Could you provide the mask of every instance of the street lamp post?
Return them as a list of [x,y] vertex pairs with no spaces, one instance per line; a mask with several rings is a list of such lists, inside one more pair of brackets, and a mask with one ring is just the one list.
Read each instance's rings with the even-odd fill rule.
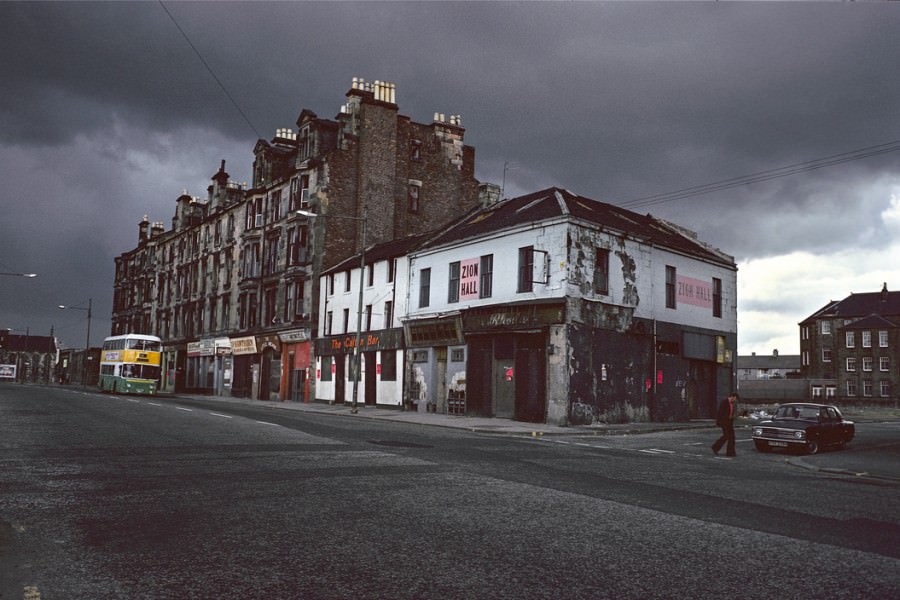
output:
[[360,255],[360,267],[356,337],[354,349],[354,373],[351,412],[355,415],[358,411],[359,381],[361,377],[361,345],[364,279],[365,271],[365,253],[367,242],[367,205],[363,204],[363,217],[329,214],[321,215],[304,210],[296,210],[295,214],[313,218],[322,217],[362,221],[362,249]]
[[89,298],[87,307],[62,305],[58,305],[59,309],[87,310],[87,329],[85,353],[82,366],[82,385],[86,386],[86,378],[87,362],[89,354],[90,342],[90,333],[92,313],[92,298]]

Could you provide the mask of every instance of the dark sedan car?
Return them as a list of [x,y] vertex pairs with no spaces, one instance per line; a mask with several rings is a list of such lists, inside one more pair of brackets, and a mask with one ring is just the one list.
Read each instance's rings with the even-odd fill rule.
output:
[[762,421],[752,428],[752,437],[757,450],[761,452],[767,452],[773,449],[798,449],[814,455],[821,448],[828,446],[843,447],[855,436],[854,422],[845,420],[836,406],[807,403],[792,403],[779,406],[771,419]]

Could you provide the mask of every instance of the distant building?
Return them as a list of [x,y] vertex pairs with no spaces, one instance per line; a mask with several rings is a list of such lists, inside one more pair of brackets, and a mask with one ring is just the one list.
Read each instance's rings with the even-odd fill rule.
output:
[[737,361],[737,377],[739,382],[750,380],[764,380],[794,378],[800,377],[801,365],[800,355],[782,355],[776,350],[770,355],[758,355],[754,353],[750,355],[739,355]]
[[801,370],[804,378],[809,380],[809,394],[811,398],[840,402],[850,402],[868,399],[897,399],[900,388],[900,292],[889,292],[886,282],[880,292],[852,294],[842,300],[830,302],[800,323]]
[[801,355],[782,355],[776,350],[770,355],[739,355],[737,361],[738,388],[742,401],[746,403],[779,403],[808,400],[808,386],[806,381],[801,379]]
[[54,379],[58,352],[58,343],[51,331],[51,336],[27,335],[12,334],[8,329],[0,329],[0,381],[15,381],[23,383],[48,383]]
[[[437,114],[431,123],[418,123],[399,113],[394,84],[383,82],[368,83],[355,78],[335,119],[324,119],[304,108],[296,121],[297,129],[279,128],[272,140],[259,140],[254,147],[253,180],[249,185],[231,180],[223,161],[202,199],[185,193],[177,198],[171,229],[146,217],[139,224],[138,246],[116,257],[112,333],[148,333],[164,339],[162,390],[183,390],[266,399],[309,399],[313,394],[310,373],[316,322],[319,274],[370,244],[425,232],[468,211],[479,202],[480,185],[474,176],[474,148],[466,145],[460,116]],[[297,211],[316,213],[314,218]]]

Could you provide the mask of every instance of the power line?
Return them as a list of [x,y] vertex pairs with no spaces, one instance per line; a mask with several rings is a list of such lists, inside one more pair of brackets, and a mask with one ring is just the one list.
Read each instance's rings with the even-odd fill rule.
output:
[[256,135],[258,139],[263,137],[258,131],[215,73],[200,53],[199,51],[175,19],[162,0],[158,0],[160,5],[182,35],[209,73],[212,76],[223,92]]
[[650,206],[700,195],[749,184],[762,182],[845,163],[900,150],[900,140],[867,147],[808,161],[802,162],[732,178],[664,193],[634,199],[618,204],[624,208],[630,208]]

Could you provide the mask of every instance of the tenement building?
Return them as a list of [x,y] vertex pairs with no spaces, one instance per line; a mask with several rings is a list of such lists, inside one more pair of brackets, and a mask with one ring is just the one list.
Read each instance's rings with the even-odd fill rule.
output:
[[260,139],[255,145],[251,184],[232,182],[223,160],[204,197],[178,196],[171,229],[146,217],[139,224],[138,246],[116,257],[112,334],[148,333],[164,339],[162,389],[184,390],[267,399],[307,399],[313,397],[311,370],[316,323],[319,274],[369,245],[423,233],[472,209],[479,201],[479,184],[474,175],[474,149],[466,145],[460,116],[436,113],[431,123],[418,123],[398,112],[395,84],[354,80],[335,119],[320,118],[311,110],[302,109],[294,128],[280,128],[271,140]]
[[809,380],[809,395],[815,400],[826,399],[830,402],[849,402],[879,399],[896,399],[900,383],[900,292],[889,292],[886,282],[880,292],[852,294],[840,301],[831,301],[800,323],[801,370],[804,378]]

